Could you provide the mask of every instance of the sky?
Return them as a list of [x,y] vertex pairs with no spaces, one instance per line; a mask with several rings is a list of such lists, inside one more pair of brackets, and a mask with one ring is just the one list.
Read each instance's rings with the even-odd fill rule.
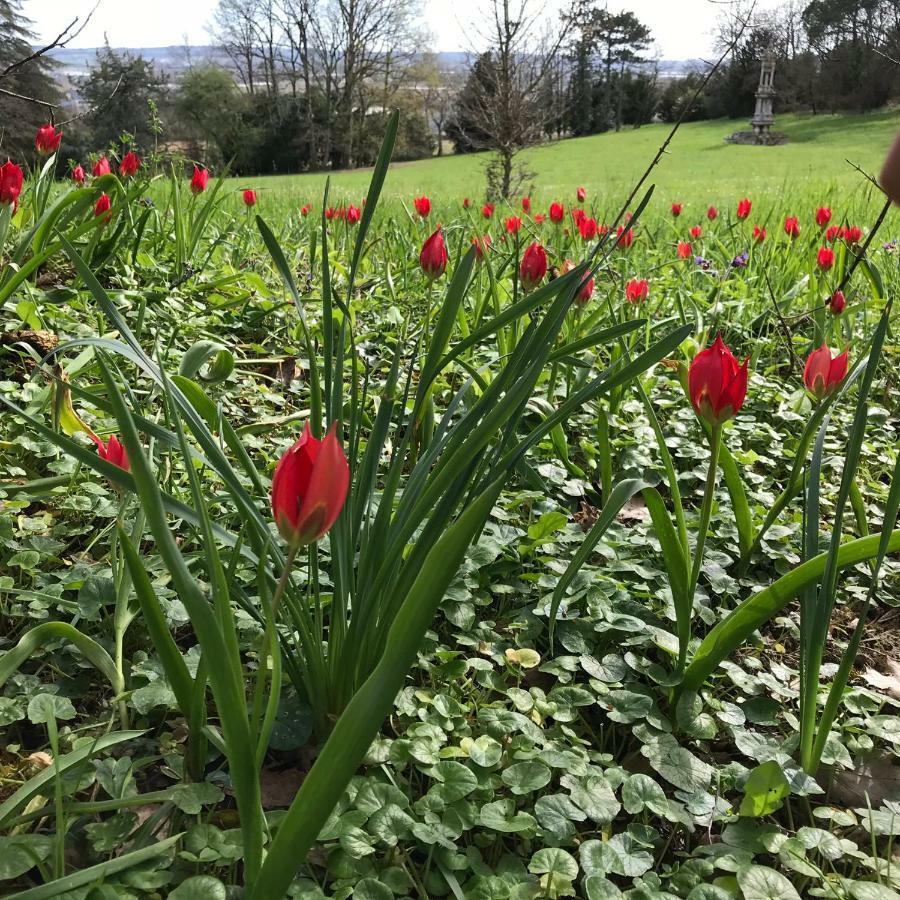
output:
[[[152,47],[184,44],[203,45],[211,43],[207,28],[218,0],[146,0],[124,3],[119,0],[100,0],[99,5],[87,27],[69,47],[101,47],[105,33],[112,47]],[[710,33],[716,18],[727,3],[713,0],[610,0],[610,11],[629,8],[653,31],[659,56],[666,59],[709,58],[712,54]],[[433,36],[432,48],[441,51],[472,50],[470,22],[477,21],[484,0],[421,0],[422,24]],[[34,23],[39,39],[50,41],[77,15],[88,13],[96,0],[24,0],[23,11]],[[545,10],[554,8],[560,0],[538,0]]]

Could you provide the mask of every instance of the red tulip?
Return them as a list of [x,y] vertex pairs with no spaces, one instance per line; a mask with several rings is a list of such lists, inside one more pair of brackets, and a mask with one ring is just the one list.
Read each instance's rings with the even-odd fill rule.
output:
[[827,225],[830,221],[832,217],[832,210],[828,207],[818,207],[815,212],[815,220],[817,225],[821,228]]
[[754,240],[758,243],[762,243],[766,240],[767,233],[766,229],[755,224],[752,235]]
[[598,225],[596,219],[587,217],[583,215],[578,220],[578,226],[579,232],[583,240],[587,241],[596,238],[598,233]]
[[746,360],[741,366],[719,335],[713,345],[699,352],[690,365],[688,380],[690,399],[697,415],[716,427],[731,418],[741,409],[746,396],[748,373]]
[[302,217],[307,217],[312,209],[312,205],[308,203],[302,206],[300,212]]
[[333,423],[323,441],[312,436],[308,421],[302,435],[282,456],[273,474],[271,499],[273,515],[280,534],[293,547],[301,547],[319,540],[334,524],[343,508],[349,485],[349,468],[346,457],[336,436],[337,422]]
[[804,370],[804,383],[808,391],[819,400],[832,394],[838,387],[846,375],[848,368],[848,350],[833,358],[830,350],[824,342],[821,347],[811,353],[807,360]]
[[647,299],[649,295],[649,285],[647,279],[632,279],[626,284],[625,291],[626,299],[633,304],[638,304]]
[[108,222],[111,218],[111,213],[109,213],[111,205],[110,197],[104,192],[100,196],[96,202],[94,209],[94,216],[98,217],[107,213],[105,221]]
[[853,226],[843,230],[842,236],[848,244],[856,244],[862,239],[862,230],[857,226]]
[[514,216],[510,216],[505,219],[504,224],[505,229],[508,234],[514,234],[519,232],[522,227],[522,221],[520,217]]
[[486,234],[481,237],[476,236],[472,238],[472,244],[475,250],[476,261],[479,262],[483,261],[485,254],[489,251],[491,244],[491,240],[490,235]]
[[693,252],[691,244],[686,241],[679,241],[677,248],[677,256],[681,259],[687,259],[693,257]]
[[583,209],[577,207],[571,210],[571,214],[573,221],[577,226],[585,217],[586,219],[586,214]]
[[58,148],[62,137],[62,132],[57,132],[52,124],[48,124],[39,128],[36,134],[35,141],[35,146],[38,153],[42,155],[48,155],[55,152]]
[[840,232],[840,228],[837,226],[830,226],[825,233],[825,238],[827,242],[833,242],[839,236]]
[[621,248],[628,248],[633,244],[634,236],[633,229],[629,227],[625,230],[624,226],[618,226],[617,231],[617,245]]
[[108,158],[104,155],[99,158],[94,164],[92,168],[92,175],[95,177],[100,177],[111,173],[111,168]]
[[425,240],[420,253],[420,265],[427,278],[434,280],[440,277],[446,269],[448,261],[448,256],[440,225],[437,230]]
[[207,188],[209,177],[209,173],[207,169],[202,169],[195,165],[190,183],[190,189],[195,194],[203,193]]
[[540,213],[536,213],[533,217],[534,223],[538,225],[542,225],[546,218],[544,214]]
[[124,178],[129,178],[134,176],[140,167],[141,161],[138,155],[133,151],[129,151],[123,158],[120,163],[119,169],[120,175]]
[[703,231],[702,227],[700,225],[696,225],[691,227],[689,231],[690,237],[695,240],[699,239],[702,235]]
[[838,290],[831,297],[829,303],[829,308],[832,315],[837,316],[842,314],[846,306],[846,300],[842,291]]
[[564,219],[565,212],[564,207],[560,202],[553,202],[549,208],[549,216],[552,222],[557,224],[561,223]]
[[21,168],[10,161],[8,161],[0,167],[0,204],[7,205],[17,206],[23,183],[23,174]]
[[718,209],[714,206],[709,206],[707,212],[707,217],[710,222],[716,219],[718,215]]
[[357,224],[361,218],[361,208],[351,205],[346,209],[346,219],[349,225]]
[[490,203],[485,203],[482,208],[482,214],[484,218],[489,219],[492,217],[495,208],[494,204]]
[[677,218],[681,213],[683,207],[681,203],[671,203],[671,212],[673,216]]
[[817,257],[817,264],[822,271],[827,271],[831,269],[834,263],[834,252],[831,248],[825,247],[821,247],[818,252]]
[[245,206],[249,208],[255,206],[257,202],[257,196],[255,190],[251,189],[245,189],[242,194],[242,198]]
[[465,197],[463,201],[463,208],[467,209],[470,208],[471,203],[469,197]]
[[101,459],[111,463],[116,466],[125,471],[130,471],[130,465],[126,450],[114,434],[110,436],[106,444],[96,435],[89,431],[89,436],[94,442],[97,448],[97,452]]
[[543,247],[537,242],[533,242],[526,249],[521,260],[519,272],[520,280],[524,291],[529,292],[542,281],[546,274],[548,265],[546,253]]
[[799,222],[797,217],[790,216],[785,219],[784,228],[785,233],[793,240],[800,236],[800,229]]
[[586,189],[583,187],[578,187],[576,191],[576,195],[578,203],[584,203],[586,199]]
[[[333,220],[335,213],[335,211],[333,207],[327,207],[324,212],[326,220]],[[254,203],[255,201],[255,194],[254,196]]]
[[414,207],[419,216],[423,218],[427,218],[431,211],[431,203],[429,197],[422,195],[424,196],[416,197],[413,201]]
[[83,185],[86,179],[86,174],[82,166],[79,164],[72,169],[71,176],[72,179],[76,184]]
[[530,197],[526,196],[521,199],[521,206],[523,211],[527,214],[531,212],[531,202]]
[[738,219],[745,220],[749,215],[752,208],[752,202],[747,198],[740,200],[738,204],[736,213]]

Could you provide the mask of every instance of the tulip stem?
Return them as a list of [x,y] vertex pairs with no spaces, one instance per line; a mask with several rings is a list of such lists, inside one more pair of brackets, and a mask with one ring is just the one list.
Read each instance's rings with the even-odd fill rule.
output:
[[[691,572],[687,595],[687,601],[691,610],[702,563],[707,532],[709,527],[716,485],[719,452],[721,444],[721,424],[716,424],[711,427],[710,444],[710,458]],[[683,671],[685,665],[690,634],[689,633],[680,640],[679,655],[679,672]]]

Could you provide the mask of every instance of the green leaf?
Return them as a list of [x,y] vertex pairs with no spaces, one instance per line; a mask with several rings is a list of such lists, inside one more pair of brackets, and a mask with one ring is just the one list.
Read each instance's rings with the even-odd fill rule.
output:
[[551,770],[544,763],[532,760],[525,762],[516,763],[504,769],[501,777],[504,784],[508,785],[514,795],[524,795],[539,790],[547,785],[551,779]]
[[0,837],[0,880],[7,880],[17,878],[32,869],[40,861],[47,859],[55,843],[54,837],[50,835],[32,834],[20,834],[20,835]]
[[226,886],[217,878],[207,875],[198,875],[187,878],[173,891],[169,895],[170,900],[225,900],[228,896]]
[[172,801],[181,811],[189,815],[198,815],[204,806],[216,804],[222,800],[224,795],[220,788],[211,783],[205,782],[181,784],[172,789]]
[[784,798],[790,794],[790,786],[779,764],[774,760],[770,760],[756,767],[751,773],[744,786],[744,796],[739,809],[740,816],[757,817],[769,815],[782,807]]
[[470,769],[461,763],[453,761],[441,761],[434,766],[428,771],[440,784],[439,793],[445,803],[450,804],[466,796],[476,789],[478,785],[478,779]]
[[800,896],[787,878],[777,871],[768,867],[756,865],[751,865],[739,870],[737,874],[737,881],[742,893],[744,900],[800,900]]
[[572,882],[578,876],[579,868],[578,863],[574,857],[564,850],[557,848],[545,848],[535,852],[528,865],[528,870],[535,874],[559,874],[567,880]]
[[571,798],[596,824],[606,824],[613,821],[621,808],[620,804],[608,782],[602,775],[590,775],[583,778],[576,778],[572,776],[565,776],[562,780],[563,786],[569,788]]
[[35,724],[47,723],[52,720],[67,720],[75,718],[77,714],[73,704],[69,698],[47,693],[40,693],[33,697],[28,704],[27,714],[30,721]]
[[509,798],[504,798],[484,805],[480,810],[479,819],[483,827],[506,833],[513,833],[531,830],[537,823],[531,815],[525,812],[516,812],[513,800]]
[[489,735],[483,734],[474,741],[469,748],[469,757],[475,764],[485,768],[489,768],[494,766],[500,761],[503,752],[501,744],[494,738]]

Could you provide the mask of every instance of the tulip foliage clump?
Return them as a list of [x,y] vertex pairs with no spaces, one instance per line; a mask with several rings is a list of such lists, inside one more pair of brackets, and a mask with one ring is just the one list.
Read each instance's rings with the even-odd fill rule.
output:
[[896,646],[900,489],[896,390],[896,245],[875,238],[885,219],[869,201],[842,209],[837,200],[677,194],[660,200],[655,187],[620,199],[583,184],[563,195],[489,198],[391,194],[386,178],[399,122],[393,115],[365,198],[339,195],[329,184],[300,204],[265,184],[123,147],[63,166],[67,135],[49,123],[35,137],[40,168],[0,165],[0,356],[3,645],[0,664],[8,789],[0,797],[1,883],[23,896],[468,897],[893,897],[900,881],[889,865],[896,797],[835,791],[835,775],[896,753]]

